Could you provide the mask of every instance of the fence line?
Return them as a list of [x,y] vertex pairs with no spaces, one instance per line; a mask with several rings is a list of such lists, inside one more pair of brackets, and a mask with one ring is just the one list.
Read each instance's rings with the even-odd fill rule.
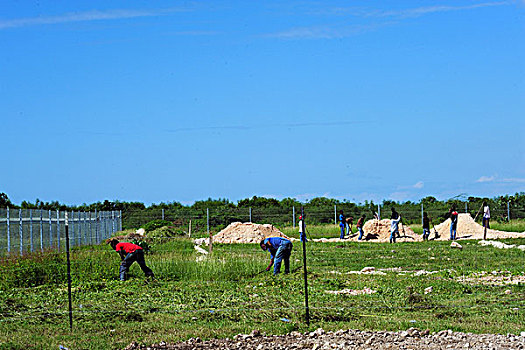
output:
[[[277,225],[288,225],[295,228],[298,212],[295,207],[285,208],[254,208],[250,207],[236,208],[211,208],[195,209],[191,208],[161,209],[150,209],[130,210],[123,213],[123,224],[125,228],[137,228],[153,220],[159,219],[173,222],[176,225],[185,226],[191,219],[196,231],[207,232],[208,224],[212,227],[219,225],[225,225],[237,221],[245,222],[266,223]],[[380,218],[390,218],[389,206],[379,205],[373,209],[356,207],[353,205],[339,204],[329,208],[312,208],[308,210],[307,219],[310,224],[338,223],[339,211],[343,210],[346,217],[353,217],[355,222],[361,214],[366,214],[368,220],[376,215]],[[399,205],[398,210],[406,224],[422,223],[423,213],[427,212],[430,218],[436,220],[447,212],[449,208],[442,204],[415,204],[413,208],[403,208]],[[525,218],[525,208],[511,208],[508,202],[505,207],[499,206],[490,207],[493,220],[506,221],[513,219]],[[458,211],[468,213],[474,218],[479,208],[469,208],[466,202],[464,209],[458,206]],[[481,215],[476,219],[481,220]]]
[[[102,211],[86,212],[76,211],[70,212],[70,246],[77,246],[97,243],[124,228],[137,228],[154,219],[165,219],[183,227],[191,220],[194,232],[208,232],[210,228],[226,225],[236,221],[295,226],[297,213],[294,206],[288,208],[209,208],[198,210],[190,208],[166,209],[151,210],[151,209],[123,211]],[[34,252],[38,246],[42,253],[45,249],[63,250],[64,239],[63,234],[64,212],[38,209],[19,209],[17,215],[12,208],[0,209],[0,254],[12,253],[15,248],[20,255],[26,252]],[[322,223],[337,223],[339,210],[343,210],[347,217],[353,216],[355,220],[363,213],[367,214],[367,219],[372,217],[371,209],[343,203],[322,209],[312,208],[307,213],[309,224]],[[445,212],[445,207],[442,203],[434,205],[420,203],[409,209],[400,210],[401,216],[409,223],[420,223],[424,212],[435,218],[442,216]],[[525,218],[525,208],[511,207],[509,202],[505,206],[491,207],[492,218],[503,220]],[[373,210],[380,218],[386,209],[384,205],[379,205]],[[474,216],[479,208],[470,208],[466,202],[464,210]],[[18,245],[14,241],[18,230]]]
[[[35,242],[41,253],[46,249],[59,251],[63,250],[64,236],[65,212],[39,209],[18,209],[18,214],[15,218],[12,208],[0,209],[0,256],[7,254],[14,253],[13,248],[21,255],[25,253],[36,251]],[[90,212],[70,212],[69,224],[71,228],[70,245],[74,246],[89,245],[108,238],[115,232],[122,228],[122,216],[121,211],[95,211],[94,215]],[[12,241],[18,230],[18,244]],[[37,214],[35,219],[35,210]]]

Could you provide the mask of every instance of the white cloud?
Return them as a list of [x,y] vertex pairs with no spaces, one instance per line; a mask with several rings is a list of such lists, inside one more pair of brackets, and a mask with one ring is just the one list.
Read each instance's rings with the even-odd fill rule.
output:
[[525,183],[525,178],[505,178],[501,180],[501,182],[510,183]]
[[179,8],[169,8],[167,9],[140,10],[114,9],[116,10],[98,11],[96,10],[92,11],[73,13],[69,13],[57,16],[37,17],[4,20],[0,20],[0,29],[13,28],[49,24],[54,24],[100,20],[122,19],[133,18],[147,17],[167,15],[176,12],[187,11]]
[[397,191],[399,192],[394,192],[389,195],[389,197],[390,199],[395,201],[402,202],[408,199],[409,199],[410,195],[408,192],[402,191]]
[[422,181],[420,181],[418,182],[412,186],[412,187],[416,189],[420,189],[424,187],[424,182]]
[[328,25],[324,26],[298,27],[275,33],[264,35],[268,37],[283,39],[338,39],[370,31],[393,24],[393,22],[386,22],[382,23],[364,25],[342,26],[336,27]]
[[494,181],[496,177],[494,176],[481,176],[480,178],[476,180],[477,183],[481,183],[490,182]]
[[370,17],[400,17],[404,18],[409,17],[417,17],[432,13],[446,12],[464,10],[474,9],[488,7],[500,6],[513,4],[515,2],[509,1],[499,1],[497,2],[487,2],[464,6],[432,6],[398,10],[378,11],[370,11],[365,13],[365,16]]
[[321,10],[313,13],[320,15],[324,15],[355,16],[365,18],[376,18],[391,19],[390,21],[379,23],[373,23],[361,25],[343,26],[325,25],[305,27],[297,27],[264,36],[283,39],[337,39],[359,34],[377,29],[382,27],[389,26],[396,24],[402,19],[420,17],[428,14],[466,10],[471,10],[481,8],[510,5],[515,4],[515,1],[510,1],[500,1],[486,2],[463,6],[432,6],[412,8],[396,10],[377,10],[364,8],[350,7],[341,7]]

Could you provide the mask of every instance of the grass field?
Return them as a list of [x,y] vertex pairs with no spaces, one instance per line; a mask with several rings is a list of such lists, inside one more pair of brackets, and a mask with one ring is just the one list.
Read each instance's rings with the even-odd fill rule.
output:
[[[308,328],[304,321],[304,284],[302,272],[302,247],[296,242],[291,261],[293,273],[275,277],[263,271],[270,257],[255,245],[215,245],[212,257],[200,262],[190,240],[176,239],[166,243],[154,245],[145,260],[158,276],[154,282],[147,282],[136,264],[132,267],[129,280],[124,282],[117,281],[119,257],[106,246],[76,248],[72,253],[74,328],[69,332],[65,255],[37,255],[17,260],[4,261],[0,267],[0,349],[56,349],[61,345],[74,349],[112,349],[123,348],[132,341],[150,343],[162,341],[173,342],[191,337],[227,337],[257,329],[270,333],[286,333],[294,330],[351,328],[393,330],[415,328],[435,330],[449,329],[468,332],[517,333],[524,330],[525,285],[521,284],[500,286],[460,282],[461,278],[476,278],[478,273],[487,272],[502,276],[525,276],[525,253],[517,249],[500,250],[492,247],[481,247],[474,241],[462,241],[464,250],[452,250],[447,242],[400,243],[394,245],[375,243],[317,243],[308,245],[308,270],[311,323]],[[375,290],[375,294],[354,296],[329,294],[325,291],[339,291],[347,288],[357,290],[367,288]],[[382,274],[350,274],[367,266],[383,269]],[[506,243],[525,244],[525,240],[514,239]],[[431,286],[433,293],[425,294],[424,289]]]

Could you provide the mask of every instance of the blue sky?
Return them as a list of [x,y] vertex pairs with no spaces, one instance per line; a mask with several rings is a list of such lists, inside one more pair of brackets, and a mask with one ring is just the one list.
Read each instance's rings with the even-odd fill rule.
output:
[[72,205],[109,199],[153,203],[176,201],[188,204],[207,197],[237,200],[255,195],[304,200],[322,196],[361,202],[365,200],[415,200],[431,195],[443,200],[463,193],[470,196],[492,196],[525,191],[525,1],[393,1],[203,1],[199,2],[127,1],[35,1],[3,2],[0,6],[0,114],[2,122],[0,192],[6,192],[12,201],[57,200]]

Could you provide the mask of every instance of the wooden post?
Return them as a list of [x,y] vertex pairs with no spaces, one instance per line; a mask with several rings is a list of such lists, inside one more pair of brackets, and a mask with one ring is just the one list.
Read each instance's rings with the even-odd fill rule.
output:
[[189,223],[189,228],[188,235],[191,239],[192,227],[192,221],[190,218]]

